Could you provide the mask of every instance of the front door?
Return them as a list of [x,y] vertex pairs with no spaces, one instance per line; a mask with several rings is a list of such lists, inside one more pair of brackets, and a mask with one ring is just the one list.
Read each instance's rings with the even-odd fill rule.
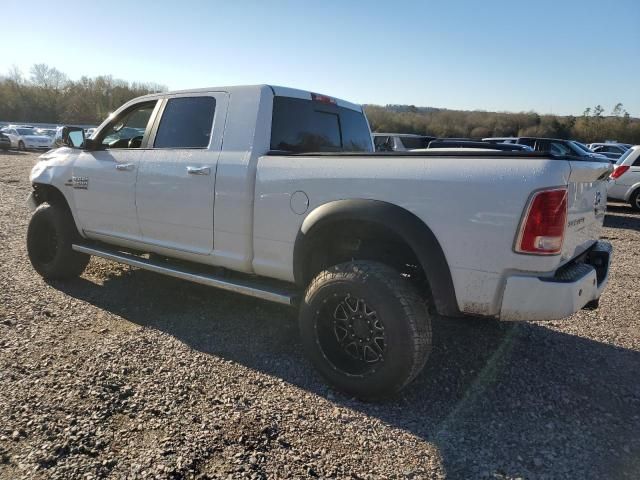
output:
[[136,186],[136,201],[138,218],[144,242],[150,244],[179,251],[205,255],[213,251],[213,210],[216,167],[221,149],[228,101],[228,94],[220,92],[208,92],[200,94],[189,94],[173,96],[166,100],[159,114],[160,118],[149,141],[149,148],[143,154]]
[[140,240],[141,234],[136,215],[135,194],[136,179],[145,144],[148,140],[151,125],[159,100],[153,100],[135,104],[125,110],[115,118],[96,135],[96,141],[102,144],[102,149],[94,151],[82,151],[74,164],[71,182],[74,189],[74,198],[80,224],[86,235],[92,238],[112,237],[130,240]]

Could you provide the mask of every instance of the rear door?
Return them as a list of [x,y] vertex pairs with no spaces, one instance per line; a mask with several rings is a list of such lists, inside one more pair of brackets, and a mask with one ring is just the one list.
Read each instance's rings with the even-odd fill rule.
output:
[[136,186],[136,198],[137,214],[144,242],[170,249],[199,254],[209,254],[213,249],[213,208],[216,168],[222,144],[228,101],[228,94],[224,92],[206,92],[208,93],[172,96],[164,101],[150,140],[150,149],[144,152]]

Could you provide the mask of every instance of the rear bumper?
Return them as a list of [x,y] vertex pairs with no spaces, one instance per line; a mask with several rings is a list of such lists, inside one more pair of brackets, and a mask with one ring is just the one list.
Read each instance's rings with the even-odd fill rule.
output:
[[583,308],[586,304],[599,298],[607,284],[612,251],[611,243],[598,241],[594,246],[577,259],[558,270],[553,277],[540,277],[515,275],[508,277],[503,295],[499,318],[508,321],[539,320],[551,320],[565,318]]

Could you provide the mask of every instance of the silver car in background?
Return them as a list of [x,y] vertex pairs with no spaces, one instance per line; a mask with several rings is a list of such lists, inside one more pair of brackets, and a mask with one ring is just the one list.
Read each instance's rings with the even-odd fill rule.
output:
[[52,137],[42,134],[38,134],[34,128],[28,127],[10,125],[2,129],[1,132],[7,136],[11,143],[11,147],[22,151],[31,149],[32,150],[49,150],[52,143]]
[[624,153],[616,162],[614,171],[610,176],[607,188],[607,198],[621,201],[628,202],[634,210],[640,211],[640,145],[636,145]]

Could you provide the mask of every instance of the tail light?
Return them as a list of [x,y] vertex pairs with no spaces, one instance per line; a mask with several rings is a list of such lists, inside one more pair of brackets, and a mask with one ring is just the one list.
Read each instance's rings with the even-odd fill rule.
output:
[[540,191],[534,194],[530,201],[520,228],[515,249],[519,253],[543,255],[552,255],[560,253],[564,239],[567,215],[567,187]]
[[616,179],[623,175],[630,167],[627,165],[620,165],[615,168],[613,172],[610,176],[611,177],[609,178]]

